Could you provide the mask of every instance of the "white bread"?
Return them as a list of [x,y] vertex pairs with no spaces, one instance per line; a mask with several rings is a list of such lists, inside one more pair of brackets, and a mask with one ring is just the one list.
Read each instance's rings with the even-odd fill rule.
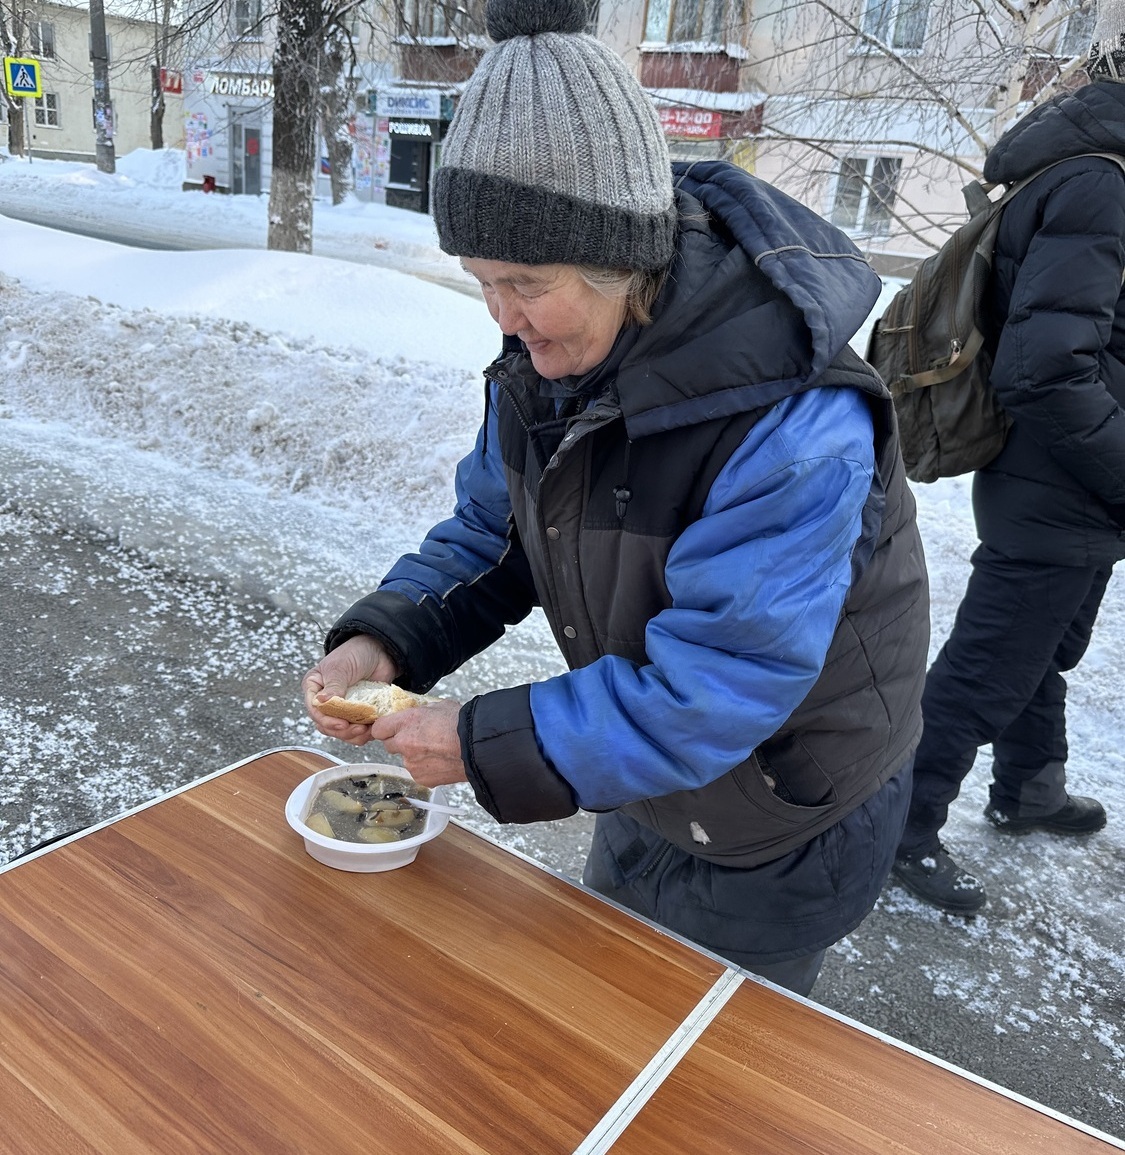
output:
[[439,699],[413,693],[391,684],[364,680],[351,686],[344,697],[334,696],[317,705],[320,711],[331,716],[341,718],[354,723],[369,724],[386,715]]

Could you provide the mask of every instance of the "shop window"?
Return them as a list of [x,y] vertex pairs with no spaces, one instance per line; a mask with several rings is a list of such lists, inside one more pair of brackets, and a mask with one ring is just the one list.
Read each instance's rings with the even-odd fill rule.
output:
[[52,59],[56,58],[54,26],[51,22],[35,20],[28,23],[31,54],[41,59]]
[[388,177],[389,184],[418,191],[425,189],[429,145],[402,138],[391,137]]
[[866,0],[862,26],[864,32],[895,49],[913,51],[922,50],[928,18],[929,0]]
[[40,97],[34,99],[34,123],[40,127],[61,127],[58,95],[54,93],[45,93]]
[[402,30],[404,34],[417,38],[452,38],[460,41],[475,35],[483,35],[485,31],[483,0],[404,0],[401,9]]
[[731,40],[740,40],[744,6],[742,0],[649,0],[645,26],[645,42],[675,44],[697,42],[722,45]]
[[893,157],[845,157],[840,162],[830,217],[833,224],[849,232],[878,236],[889,235],[902,159]]
[[1085,55],[1092,41],[1097,12],[1097,5],[1092,1],[1069,10],[1060,33],[1056,56],[1067,59]]
[[260,39],[262,24],[262,5],[261,0],[233,0],[231,15],[231,29],[233,37],[243,39]]

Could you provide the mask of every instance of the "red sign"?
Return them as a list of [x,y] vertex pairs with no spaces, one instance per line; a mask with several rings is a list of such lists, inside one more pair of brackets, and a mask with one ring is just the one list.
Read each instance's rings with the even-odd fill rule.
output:
[[722,117],[721,113],[706,110],[676,107],[662,107],[657,110],[665,136],[681,138],[717,138],[721,135]]
[[181,94],[183,90],[182,73],[161,67],[160,74],[160,78],[161,88],[163,92],[173,94]]

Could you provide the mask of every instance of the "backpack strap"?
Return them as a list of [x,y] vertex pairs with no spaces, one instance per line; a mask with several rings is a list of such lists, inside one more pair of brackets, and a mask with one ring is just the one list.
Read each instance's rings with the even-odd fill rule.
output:
[[1125,157],[1119,154],[1102,152],[1087,152],[1059,159],[1041,168],[1014,184],[1007,186],[1003,195],[994,200],[988,195],[1000,185],[996,183],[973,181],[965,185],[962,191],[970,217],[975,217],[980,213],[1005,203],[1040,175],[1059,164],[1081,157],[1099,157],[1115,162],[1125,174]]

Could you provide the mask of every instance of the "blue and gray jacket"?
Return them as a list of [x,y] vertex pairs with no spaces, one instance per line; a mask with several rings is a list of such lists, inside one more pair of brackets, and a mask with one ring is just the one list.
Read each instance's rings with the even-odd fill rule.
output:
[[625,329],[605,363],[578,381],[544,382],[515,338],[486,372],[488,410],[474,450],[458,467],[456,514],[433,529],[417,554],[399,559],[377,591],[353,606],[328,634],[328,649],[360,631],[379,637],[399,664],[401,685],[423,692],[540,604],[570,668],[557,678],[480,695],[463,706],[459,726],[467,774],[479,801],[501,822],[530,822],[619,807],[686,850],[728,866],[754,866],[802,845],[869,797],[909,759],[921,731],[920,701],[928,644],[927,582],[913,499],[905,482],[890,399],[877,376],[846,345],[873,305],[879,282],[848,240],[815,214],[733,166],[715,163],[678,170],[679,246],[650,327]]

